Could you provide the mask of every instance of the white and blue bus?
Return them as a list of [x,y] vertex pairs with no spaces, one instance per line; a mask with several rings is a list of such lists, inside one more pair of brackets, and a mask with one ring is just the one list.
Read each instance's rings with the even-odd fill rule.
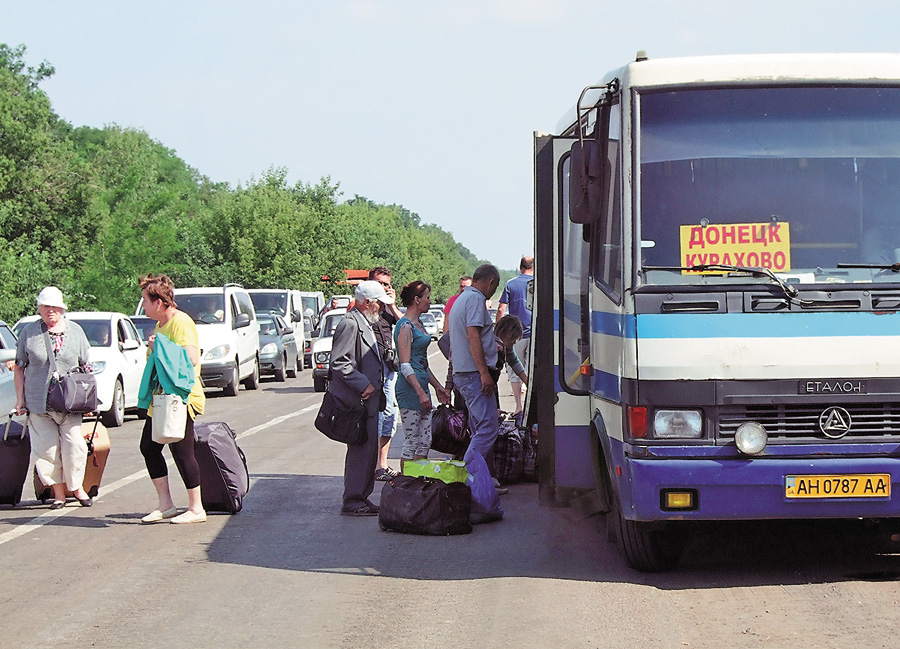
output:
[[683,527],[700,520],[900,518],[900,503],[893,498],[900,475],[900,55],[731,56],[652,60],[641,55],[586,90],[554,135],[535,134],[535,272],[533,374],[528,407],[540,437],[538,461],[541,501],[562,506],[580,499],[607,513],[608,529],[632,567],[649,572],[671,568],[679,558]]

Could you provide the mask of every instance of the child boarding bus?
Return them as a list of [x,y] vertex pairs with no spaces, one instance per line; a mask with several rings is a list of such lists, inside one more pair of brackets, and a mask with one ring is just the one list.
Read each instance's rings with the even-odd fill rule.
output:
[[534,376],[528,409],[539,430],[540,495],[544,504],[575,504],[578,498],[607,514],[608,532],[633,568],[650,572],[672,568],[679,557],[684,528],[699,520],[834,518],[890,519],[900,516],[894,485],[900,480],[900,55],[729,56],[651,61],[640,52],[637,60],[608,74],[599,86],[588,88],[554,135],[535,134],[536,266]]

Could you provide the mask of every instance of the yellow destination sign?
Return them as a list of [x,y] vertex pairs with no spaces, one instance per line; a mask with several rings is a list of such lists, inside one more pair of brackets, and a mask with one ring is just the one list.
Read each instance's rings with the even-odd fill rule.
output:
[[[790,245],[789,224],[785,222],[769,223],[686,225],[680,227],[681,260],[680,265],[687,267],[705,264],[718,264],[767,268],[775,272],[784,272],[790,270]],[[698,274],[699,271],[681,271],[685,274]],[[699,273],[714,273],[718,271],[700,271]]]

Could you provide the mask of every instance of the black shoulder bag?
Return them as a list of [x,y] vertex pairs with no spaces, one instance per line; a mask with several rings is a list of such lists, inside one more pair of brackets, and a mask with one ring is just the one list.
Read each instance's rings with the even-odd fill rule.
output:
[[47,399],[47,409],[52,411],[68,413],[84,413],[93,412],[98,409],[98,399],[96,379],[94,375],[85,371],[79,366],[62,375],[59,373],[47,328],[43,326],[43,336],[48,356],[51,373]]
[[[365,403],[360,398],[357,403],[348,404],[341,401],[332,394],[329,386],[323,397],[322,403],[314,424],[317,429],[332,440],[351,445],[357,446],[364,445],[367,439]],[[361,348],[360,344],[361,332],[357,327],[356,339],[357,359],[361,358]]]

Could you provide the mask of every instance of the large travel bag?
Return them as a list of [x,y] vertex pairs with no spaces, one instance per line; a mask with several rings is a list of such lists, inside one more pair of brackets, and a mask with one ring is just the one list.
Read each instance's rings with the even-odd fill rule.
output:
[[236,433],[225,422],[211,422],[194,425],[195,455],[200,468],[201,478],[201,493],[203,508],[208,511],[220,511],[234,514],[242,510],[242,502],[249,489],[249,475],[245,455],[236,442]]
[[0,504],[17,505],[20,501],[30,462],[31,446],[27,426],[13,420],[14,415],[10,414],[0,444]]
[[459,482],[446,483],[439,480],[422,477],[401,476],[393,478],[385,484],[382,490],[379,508],[379,524],[381,529],[407,533],[431,535],[449,535],[470,533],[473,529],[470,521],[471,503],[471,491],[467,485]]
[[[81,431],[88,446],[88,453],[82,487],[92,499],[97,496],[111,447],[110,440],[107,429],[99,420],[82,422]],[[35,470],[33,476],[35,496],[44,503],[53,499],[52,490],[49,486],[44,486]],[[66,489],[66,497],[74,497],[74,492]]]
[[522,480],[524,472],[525,462],[524,436],[516,424],[515,419],[505,419],[500,422],[498,436],[492,449],[490,465],[494,476],[502,484],[509,484],[516,483]]

